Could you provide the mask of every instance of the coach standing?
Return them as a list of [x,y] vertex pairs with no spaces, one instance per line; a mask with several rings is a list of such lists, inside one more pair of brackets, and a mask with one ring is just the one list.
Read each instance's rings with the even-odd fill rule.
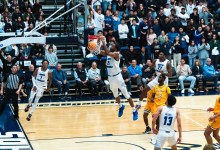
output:
[[19,119],[18,110],[19,112],[18,105],[18,94],[19,94],[22,87],[22,82],[23,82],[20,77],[19,77],[17,73],[17,68],[15,64],[11,69],[11,73],[9,75],[8,73],[7,79],[5,76],[4,81],[5,84],[6,82],[5,88],[6,86],[6,92],[4,97],[1,103],[0,108],[0,116],[4,110],[6,105],[7,105],[7,101],[11,99],[9,98],[12,98],[12,102],[14,109],[14,117],[15,119]]

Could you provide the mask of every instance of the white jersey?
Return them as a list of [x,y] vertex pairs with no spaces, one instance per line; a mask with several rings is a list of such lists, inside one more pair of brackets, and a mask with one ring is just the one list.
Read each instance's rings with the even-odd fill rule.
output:
[[48,75],[49,69],[45,70],[47,71],[42,71],[40,66],[38,69],[38,72],[36,78],[36,85],[39,87],[46,89],[47,87]]
[[119,61],[116,61],[113,57],[107,56],[106,67],[107,67],[108,75],[110,76],[114,76],[120,73],[121,71],[120,67],[119,66],[120,62],[120,58]]
[[166,60],[162,62],[158,59],[157,59],[155,64],[155,68],[157,76],[158,76],[161,74],[158,72],[163,71],[164,73],[168,73],[167,68],[167,64],[169,61],[167,58]]
[[164,106],[162,109],[162,111],[160,115],[160,119],[159,126],[160,124],[159,130],[163,131],[167,131],[172,132],[174,131],[174,124],[176,117],[176,108]]

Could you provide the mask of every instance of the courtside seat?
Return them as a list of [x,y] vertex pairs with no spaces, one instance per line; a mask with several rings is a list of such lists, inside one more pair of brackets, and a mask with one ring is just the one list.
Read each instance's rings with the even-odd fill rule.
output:
[[175,91],[178,87],[178,85],[179,81],[177,76],[176,71],[174,67],[172,67],[172,77],[169,77],[168,80],[169,83],[167,84],[170,86],[175,86]]

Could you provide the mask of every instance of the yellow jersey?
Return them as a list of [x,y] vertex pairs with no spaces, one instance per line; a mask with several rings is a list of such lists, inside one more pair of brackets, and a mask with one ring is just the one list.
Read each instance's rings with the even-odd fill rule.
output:
[[152,93],[156,93],[155,94],[154,102],[157,107],[162,106],[164,106],[167,100],[168,95],[172,93],[171,92],[170,88],[166,85],[165,84],[161,86],[157,85],[152,89]]
[[151,90],[147,92],[147,101],[150,102],[151,102],[152,97],[153,93],[152,92],[154,91]]
[[218,95],[217,99],[216,97],[216,102],[214,108],[213,113],[216,114],[220,113],[220,95]]

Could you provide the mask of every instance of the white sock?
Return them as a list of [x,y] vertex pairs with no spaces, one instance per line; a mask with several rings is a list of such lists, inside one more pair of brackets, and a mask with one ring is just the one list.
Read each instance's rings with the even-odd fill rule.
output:
[[132,107],[133,112],[137,111],[136,110],[136,108],[134,107]]
[[119,105],[120,109],[122,106],[122,104],[120,102]]
[[139,100],[138,103],[138,105],[142,106],[141,105],[142,101]]

